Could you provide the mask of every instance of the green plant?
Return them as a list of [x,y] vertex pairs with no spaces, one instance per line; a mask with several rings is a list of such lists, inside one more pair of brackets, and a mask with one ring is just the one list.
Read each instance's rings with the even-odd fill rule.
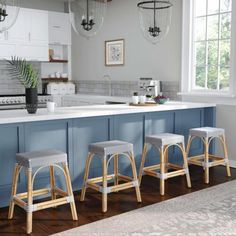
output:
[[12,57],[11,60],[7,60],[8,65],[7,68],[9,74],[12,79],[18,79],[25,88],[37,88],[39,81],[39,76],[38,71],[33,68],[32,64],[31,64],[24,59],[17,57]]

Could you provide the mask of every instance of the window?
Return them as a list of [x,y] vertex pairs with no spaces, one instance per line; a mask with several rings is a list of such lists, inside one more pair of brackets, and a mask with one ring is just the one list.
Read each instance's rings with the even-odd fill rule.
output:
[[232,77],[232,45],[234,41],[232,37],[233,22],[232,18],[233,14],[233,9],[232,2],[235,4],[233,0],[185,0],[183,10],[183,48],[182,63],[182,76],[184,81],[182,81],[183,92],[220,93],[231,93]]

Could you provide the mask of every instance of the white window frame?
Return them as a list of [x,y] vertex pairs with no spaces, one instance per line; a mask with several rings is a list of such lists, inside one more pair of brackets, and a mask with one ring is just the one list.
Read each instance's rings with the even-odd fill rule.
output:
[[193,8],[194,0],[183,0],[183,7],[182,30],[182,67],[181,91],[180,95],[201,96],[214,96],[231,97],[235,97],[236,87],[236,81],[235,83],[236,77],[236,1],[232,0],[232,11],[231,15],[232,19],[231,32],[231,48],[230,71],[230,87],[228,91],[201,90],[193,90],[192,87],[194,64],[194,50],[193,46],[194,46],[193,42],[194,32],[193,26],[194,16]]

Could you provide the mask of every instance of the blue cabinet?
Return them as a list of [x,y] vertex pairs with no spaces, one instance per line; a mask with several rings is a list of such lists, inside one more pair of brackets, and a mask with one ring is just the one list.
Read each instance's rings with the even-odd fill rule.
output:
[[[96,142],[119,139],[133,143],[137,169],[139,170],[144,139],[147,134],[153,134],[166,132],[182,134],[187,138],[188,134],[190,128],[202,126],[215,126],[215,108],[204,108],[202,109],[195,109],[174,111],[142,113],[125,115],[121,115],[73,119],[52,121],[21,123],[23,124],[0,125],[0,206],[4,206],[8,205],[12,180],[12,175],[15,163],[15,156],[17,152],[22,152],[46,149],[56,149],[67,152],[70,171],[73,182],[74,191],[80,189],[82,184],[86,159],[88,152],[88,144]],[[45,169],[36,177],[35,189],[49,185],[49,172]],[[95,157],[91,165],[90,177],[101,176],[101,157]],[[121,157],[119,164],[121,173],[127,174],[131,173],[129,161]],[[156,150],[151,149],[148,155],[147,164],[151,164],[158,163],[158,154]],[[26,188],[26,180],[24,171],[20,174],[19,185],[19,191],[24,191]],[[191,150],[192,154],[199,152],[203,149],[199,141],[196,141]],[[56,179],[58,184],[64,188],[64,180],[62,175],[56,172]],[[170,152],[170,158],[178,158],[178,150],[173,148]],[[108,170],[113,171],[113,163],[111,163]]]

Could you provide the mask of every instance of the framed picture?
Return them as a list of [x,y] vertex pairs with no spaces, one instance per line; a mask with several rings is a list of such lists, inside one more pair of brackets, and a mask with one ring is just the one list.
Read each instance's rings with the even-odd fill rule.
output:
[[119,40],[114,40],[106,41],[105,44],[105,65],[108,66],[120,66],[124,65],[124,39],[117,39]]

